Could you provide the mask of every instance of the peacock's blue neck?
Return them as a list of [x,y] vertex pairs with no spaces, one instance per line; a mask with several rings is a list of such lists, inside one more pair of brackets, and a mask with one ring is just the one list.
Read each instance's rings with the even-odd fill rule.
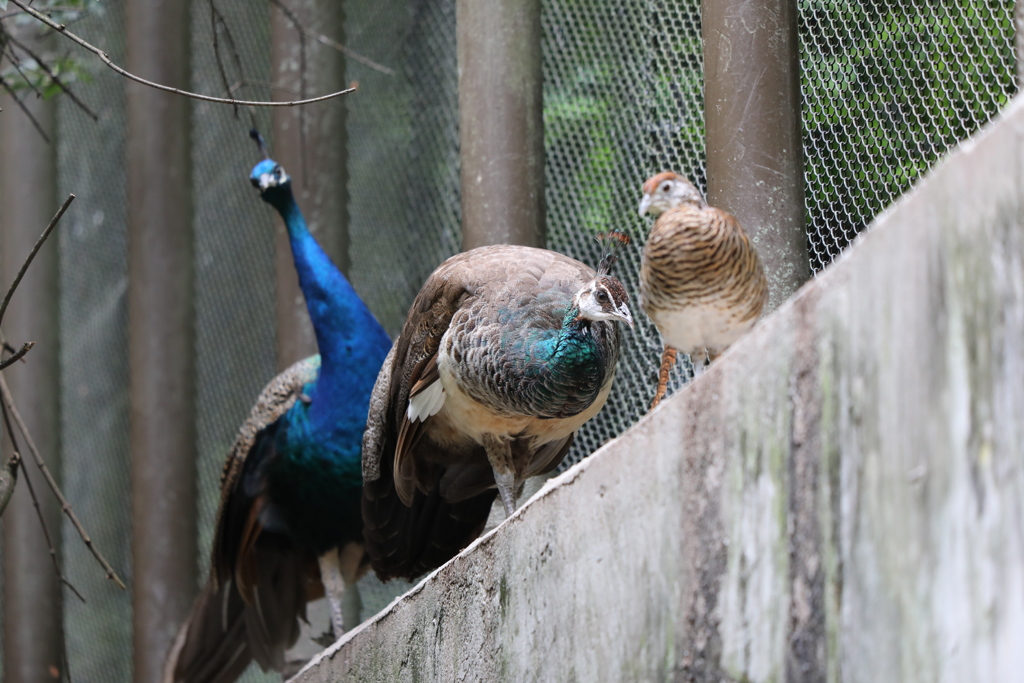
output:
[[300,284],[315,333],[321,358],[321,369],[317,380],[308,391],[311,400],[308,416],[311,429],[324,434],[363,429],[369,397],[377,372],[390,346],[390,341],[383,329],[344,276],[337,268],[312,235],[288,185],[264,193],[264,198],[278,210],[285,222]]

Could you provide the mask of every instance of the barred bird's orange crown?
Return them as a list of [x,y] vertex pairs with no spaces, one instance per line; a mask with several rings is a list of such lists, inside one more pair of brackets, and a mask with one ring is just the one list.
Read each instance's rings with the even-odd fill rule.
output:
[[695,186],[685,178],[671,171],[666,171],[657,174],[648,179],[643,186],[643,197],[640,203],[639,212],[641,216],[647,213],[657,216],[669,209],[686,204],[690,204],[699,208],[707,206],[703,196]]

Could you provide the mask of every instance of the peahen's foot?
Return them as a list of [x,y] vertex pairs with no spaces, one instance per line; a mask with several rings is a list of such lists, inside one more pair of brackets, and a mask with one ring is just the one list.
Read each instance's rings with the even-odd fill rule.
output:
[[515,511],[516,488],[515,471],[509,438],[492,434],[483,434],[483,445],[493,472],[494,480],[499,492],[507,518]]
[[321,634],[322,635],[312,637],[311,640],[315,643],[325,648],[336,642],[338,638],[335,636],[334,631],[333,624],[330,624],[328,630]]

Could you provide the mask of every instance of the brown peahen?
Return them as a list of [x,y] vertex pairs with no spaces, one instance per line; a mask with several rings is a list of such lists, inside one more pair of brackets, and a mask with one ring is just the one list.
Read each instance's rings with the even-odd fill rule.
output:
[[633,325],[623,284],[606,273],[614,258],[605,258],[598,273],[576,260],[551,251],[521,246],[498,245],[478,248],[450,258],[431,274],[413,303],[401,333],[384,364],[374,389],[363,447],[363,503],[364,537],[373,568],[380,578],[415,577],[444,563],[479,535],[497,492],[508,516],[526,478],[554,470],[569,449],[576,430],[602,408],[611,389],[621,339],[615,321]]

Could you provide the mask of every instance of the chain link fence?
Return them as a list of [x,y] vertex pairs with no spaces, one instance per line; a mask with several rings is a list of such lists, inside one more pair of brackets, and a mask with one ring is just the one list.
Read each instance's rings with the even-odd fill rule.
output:
[[[813,271],[825,267],[875,215],[908,189],[938,158],[989,120],[1015,94],[1013,3],[1006,0],[919,0],[903,3],[799,0],[809,253]],[[616,226],[635,240],[616,271],[636,301],[640,252],[649,224],[636,213],[642,181],[657,170],[674,169],[705,186],[700,7],[698,0],[632,0],[614,3],[577,0],[542,0],[548,246],[595,266],[601,253],[595,235]],[[347,59],[348,80],[359,81],[360,91],[334,106],[347,106],[352,282],[394,336],[419,285],[437,264],[457,251],[461,242],[454,0],[346,1],[346,46],[360,57]],[[122,80],[88,61],[93,80],[77,86],[78,94],[101,115],[95,123],[63,98],[59,103],[59,190],[78,194],[60,234],[64,473],[67,494],[120,575],[131,578],[127,382],[127,260],[123,158],[125,125]],[[198,439],[194,455],[199,463],[200,572],[205,575],[221,464],[250,403],[274,371],[273,223],[246,178],[258,156],[245,135],[252,122],[229,107],[195,103],[192,115],[195,205]],[[90,600],[85,606],[67,598],[66,628],[73,680],[104,682],[131,678],[131,607],[128,595],[105,581],[70,527],[63,531],[66,573]],[[239,59],[230,59],[229,81],[245,84],[244,97],[270,99],[269,11],[246,0],[212,0],[224,21],[213,21],[209,0],[193,0],[193,89],[213,94],[223,90],[213,36],[223,49],[229,32]],[[626,332],[615,388],[606,408],[582,430],[564,467],[577,461],[634,423],[647,410],[656,382],[661,343],[654,326],[639,314],[635,330]],[[123,6],[112,0],[73,28],[123,63]],[[363,616],[370,616],[407,586],[363,581]],[[672,379],[672,390],[683,384],[687,367],[681,363]],[[269,132],[269,112],[257,111],[256,124]],[[246,681],[276,680],[251,669]]]

